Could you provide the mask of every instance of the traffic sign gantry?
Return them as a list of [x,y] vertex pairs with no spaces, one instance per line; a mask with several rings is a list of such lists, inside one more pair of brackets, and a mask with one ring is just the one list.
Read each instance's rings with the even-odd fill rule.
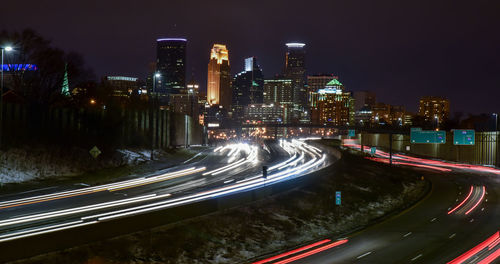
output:
[[456,129],[457,130],[453,130],[453,139],[454,145],[474,145],[475,143],[475,131],[470,129],[466,130]]

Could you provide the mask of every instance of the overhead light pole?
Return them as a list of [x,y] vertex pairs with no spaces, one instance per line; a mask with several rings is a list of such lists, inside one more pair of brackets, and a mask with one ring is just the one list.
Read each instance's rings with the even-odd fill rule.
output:
[[495,117],[495,131],[499,130],[498,129],[498,114],[497,113],[493,113],[493,114]]
[[[150,97],[149,97],[151,109],[150,115],[151,113],[151,117],[150,119],[151,121],[149,125],[151,133],[150,132],[151,144],[151,152],[150,157],[152,161],[154,158],[154,146],[155,142],[154,141],[155,131],[153,131],[154,114],[153,116],[153,114],[155,110],[157,94],[156,91],[156,86],[157,78],[161,78],[161,74],[157,72],[156,71],[153,75],[153,82],[152,93]],[[154,96],[155,98],[152,97]]]
[[4,80],[4,52],[8,52],[13,50],[13,48],[9,46],[5,46],[7,47],[0,47],[1,51],[1,67],[0,90],[0,149],[2,145],[2,137],[3,111],[3,100]]

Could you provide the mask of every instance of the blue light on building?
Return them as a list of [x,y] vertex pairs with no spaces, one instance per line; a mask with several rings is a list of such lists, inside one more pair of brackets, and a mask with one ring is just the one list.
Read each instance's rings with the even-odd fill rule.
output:
[[3,71],[8,71],[6,72],[15,71],[34,71],[38,70],[38,67],[36,65],[32,64],[4,64],[3,67]]

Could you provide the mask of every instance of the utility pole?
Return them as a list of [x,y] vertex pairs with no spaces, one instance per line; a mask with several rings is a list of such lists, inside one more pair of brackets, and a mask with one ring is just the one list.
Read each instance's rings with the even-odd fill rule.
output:
[[153,125],[155,122],[154,117],[157,98],[156,91],[156,79],[161,76],[160,75],[159,73],[155,72],[153,75],[153,80],[152,93],[149,98],[151,107],[149,108],[151,109],[150,114],[150,120],[149,124],[150,136],[151,150],[150,159],[153,160],[154,158],[154,147],[155,141],[154,143],[154,138],[156,134],[154,130],[152,129],[157,127],[157,125]]
[[359,133],[360,137],[361,153],[364,154],[364,150],[363,139],[363,131],[361,128],[360,135]]
[[392,154],[393,150],[392,152],[393,137],[393,133],[391,131],[389,134],[389,146],[390,150],[389,151],[390,155],[389,159],[390,157],[390,166],[392,166],[392,160],[393,152]]

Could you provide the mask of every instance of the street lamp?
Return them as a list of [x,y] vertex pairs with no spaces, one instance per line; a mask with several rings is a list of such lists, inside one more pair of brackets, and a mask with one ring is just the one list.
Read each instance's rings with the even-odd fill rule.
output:
[[495,131],[499,130],[498,129],[498,114],[497,113],[493,113],[493,114],[495,117]]
[[4,77],[4,51],[9,52],[13,50],[13,48],[9,46],[5,46],[7,47],[0,47],[1,51],[1,65],[0,70],[1,68],[0,88],[0,149],[1,147],[2,132],[3,114],[3,103]]
[[[156,105],[154,105],[157,100],[156,85],[157,79],[161,77],[161,74],[157,72],[154,74],[153,75],[153,87],[151,96],[148,98],[153,101],[150,103],[151,109],[151,114],[153,114],[155,106]],[[150,159],[153,160],[154,158],[154,136],[155,134],[153,130],[153,126],[151,122],[150,126],[151,136],[151,150]],[[151,118],[152,123],[154,119],[155,118]],[[156,98],[153,98],[154,95]]]

